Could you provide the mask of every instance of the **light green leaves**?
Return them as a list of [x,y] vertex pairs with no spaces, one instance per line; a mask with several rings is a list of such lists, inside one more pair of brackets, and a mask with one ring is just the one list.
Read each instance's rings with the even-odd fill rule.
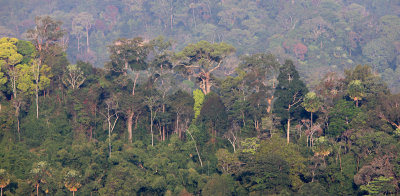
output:
[[0,39],[0,64],[1,66],[10,65],[15,65],[22,61],[23,56],[17,52],[16,42],[19,41],[15,38],[10,38],[4,37]]
[[360,186],[360,189],[366,191],[370,194],[372,195],[379,194],[384,194],[391,193],[395,192],[395,185],[392,184],[393,177],[387,177],[381,176],[369,182],[368,184]]
[[311,112],[317,112],[321,106],[321,104],[322,104],[320,99],[316,94],[315,92],[310,92],[306,94],[303,100],[302,106],[304,107],[306,111]]
[[3,72],[0,72],[0,86],[4,85],[7,81],[8,80],[6,76],[5,77]]
[[195,89],[197,90],[193,91],[193,97],[195,101],[194,106],[195,115],[194,119],[198,119],[197,118],[200,114],[200,112],[202,107],[203,101],[204,103],[205,96],[201,90],[199,89]]
[[34,92],[35,86],[33,82],[34,78],[33,72],[31,67],[25,64],[21,65],[19,65],[16,67],[17,71],[17,75],[18,75],[16,83],[17,83],[17,89],[23,94],[33,94]]
[[359,80],[354,80],[352,81],[351,81],[348,87],[348,91],[350,98],[351,98],[355,101],[362,100],[362,99],[364,96],[364,92],[365,90],[363,85],[361,81]]

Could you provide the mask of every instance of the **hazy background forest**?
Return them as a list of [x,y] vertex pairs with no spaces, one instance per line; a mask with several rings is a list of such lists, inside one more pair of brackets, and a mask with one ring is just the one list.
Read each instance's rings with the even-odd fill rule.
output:
[[182,196],[203,195],[398,195],[400,191],[400,19],[400,1],[394,0],[223,0],[219,1],[205,0],[193,1],[171,0],[0,0],[0,195],[178,195]]
[[[78,59],[89,61],[97,67],[103,67],[109,56],[106,47],[118,38],[129,38],[140,36],[148,40],[161,35],[174,40],[173,49],[179,50],[189,43],[205,40],[212,42],[225,42],[233,45],[237,50],[238,55],[269,51],[281,58],[290,58],[295,60],[302,77],[312,86],[326,73],[332,71],[340,72],[357,64],[367,64],[372,66],[374,72],[379,73],[392,90],[399,91],[400,66],[400,44],[399,40],[400,24],[400,6],[398,0],[249,0],[223,0],[219,1],[209,0],[96,0],[65,0],[1,0],[0,5],[1,12],[0,35],[24,38],[26,30],[33,27],[35,16],[49,15],[63,22],[63,26],[69,34],[64,39],[69,61],[74,62]],[[232,59],[233,64],[238,64],[236,59]]]

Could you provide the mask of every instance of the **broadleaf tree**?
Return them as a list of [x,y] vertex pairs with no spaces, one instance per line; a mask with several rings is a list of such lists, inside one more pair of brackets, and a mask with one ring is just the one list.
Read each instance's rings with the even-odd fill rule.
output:
[[211,92],[211,87],[213,86],[212,77],[213,72],[221,67],[224,61],[225,57],[231,54],[235,51],[234,47],[228,44],[224,43],[211,43],[203,40],[194,44],[190,44],[187,46],[180,52],[175,55],[178,60],[178,64],[177,68],[181,70],[190,76],[194,76],[199,83],[199,87],[203,92],[206,95]]

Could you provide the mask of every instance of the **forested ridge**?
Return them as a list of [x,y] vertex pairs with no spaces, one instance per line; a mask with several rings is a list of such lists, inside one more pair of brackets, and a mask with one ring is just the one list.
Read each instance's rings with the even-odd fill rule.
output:
[[[87,7],[77,7],[83,2],[40,1],[4,1],[1,13],[15,13],[2,18],[0,44],[0,187],[2,195],[239,195],[394,195],[400,194],[400,94],[395,93],[394,80],[382,79],[390,68],[395,74],[398,63],[399,18],[396,1],[383,1],[379,4],[367,1],[223,1],[186,2],[170,1],[85,1]],[[321,29],[322,34],[312,39],[297,26],[316,22],[305,23],[307,14],[319,16],[321,20],[336,19],[334,25],[346,21],[345,28],[315,26],[313,33]],[[272,36],[282,41],[271,41],[261,23],[285,21],[282,17],[292,19],[286,30]],[[368,33],[366,29],[351,29],[370,21],[376,31],[359,37],[356,46],[336,32],[343,30],[344,35]],[[257,35],[251,29],[245,39],[230,35],[255,19],[260,20],[253,28],[261,30]],[[131,19],[131,30],[117,30],[127,18],[122,16],[129,13],[144,14]],[[17,21],[25,15],[14,15],[25,12],[27,27],[15,22],[17,33],[4,18]],[[297,13],[301,7],[313,6],[316,13]],[[177,9],[166,13],[150,10],[156,5],[167,11],[166,7]],[[366,55],[364,45],[375,48],[372,56]],[[104,33],[97,28],[98,20],[104,20]],[[35,13],[44,8],[51,16]],[[230,13],[231,18],[225,23],[223,13]],[[217,24],[214,32],[206,29],[212,24]],[[215,33],[207,37],[198,30]],[[284,23],[267,28],[285,28]],[[350,46],[338,45],[338,38]],[[40,6],[28,13],[23,9]],[[40,15],[28,22],[30,14]],[[103,39],[92,38],[100,32]],[[156,21],[154,13],[161,14]],[[339,55],[337,60],[329,55]]]
[[[176,41],[172,45],[177,52],[190,43],[206,40],[210,42],[225,42],[234,46],[239,54],[251,54],[269,51],[282,58],[290,58],[297,64],[302,77],[310,84],[315,85],[328,71],[341,72],[345,69],[353,68],[357,64],[367,64],[384,79],[392,90],[399,91],[399,86],[400,45],[399,41],[400,23],[400,2],[396,0],[240,0],[121,0],[15,0],[10,1],[2,0],[0,4],[0,32],[2,36],[15,37],[26,40],[26,30],[34,27],[36,16],[49,15],[58,20],[63,21],[63,27],[68,32],[63,39],[63,45],[67,50],[68,58],[73,64],[78,59],[91,62],[95,67],[102,67],[109,59],[107,47],[115,40],[122,37],[130,38],[139,37],[150,40],[160,35]],[[230,59],[238,63],[237,59]]]

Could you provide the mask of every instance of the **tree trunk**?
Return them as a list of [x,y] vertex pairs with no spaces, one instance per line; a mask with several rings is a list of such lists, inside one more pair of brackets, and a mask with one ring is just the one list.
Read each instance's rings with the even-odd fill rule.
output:
[[192,8],[192,12],[193,20],[195,28],[196,29],[197,29],[196,18],[195,17],[194,8]]
[[259,124],[259,122],[256,118],[254,121],[254,125],[258,136],[262,135],[261,134]]
[[38,192],[39,192],[38,188],[39,190],[39,184],[36,185],[36,190],[37,196],[39,196]]
[[1,189],[1,193],[0,196],[3,196],[3,188],[0,188]]
[[200,88],[205,95],[207,94],[206,84],[205,80],[202,80],[200,86]]
[[339,157],[340,169],[342,173],[342,163],[341,159],[340,150],[339,151]]
[[133,118],[134,114],[133,110],[130,110],[128,116],[127,123],[128,135],[128,139],[131,144],[132,142],[132,130]]
[[77,38],[78,44],[77,49],[78,47],[78,54],[80,51],[80,36],[78,34]]
[[89,45],[89,28],[91,27],[87,26],[86,27],[86,33],[87,41],[86,39],[87,43],[87,52],[91,51],[90,50]]
[[288,145],[290,141],[290,124],[291,120],[292,119],[288,118],[287,127],[287,141]]
[[176,113],[176,124],[175,131],[178,135],[179,139],[181,139],[181,134],[179,128],[179,115],[180,114]]
[[151,132],[152,146],[154,146],[154,141],[153,126],[153,112],[151,109],[151,120],[150,118],[151,122],[151,128],[150,126]]
[[38,96],[38,88],[36,85],[36,116],[38,120],[39,115],[39,111]]
[[268,105],[267,108],[267,113],[270,113],[272,108],[272,101],[274,97],[273,95],[271,98],[267,98]]
[[[162,141],[165,141],[165,137],[166,125],[164,125],[166,124],[162,125]],[[165,104],[162,104],[162,112],[165,113]],[[165,93],[164,94],[165,96]]]
[[20,136],[21,135],[20,132],[20,121],[18,115],[17,118],[17,129],[19,141],[21,141]]
[[135,120],[135,124],[134,128],[136,131],[138,124],[138,120],[140,116],[140,112],[136,115]]
[[165,132],[166,134],[166,129],[165,125],[163,126],[162,127],[162,141],[165,141],[166,140],[166,136]]
[[109,129],[108,130],[109,144],[109,157],[111,157],[111,149],[112,151],[111,146],[111,125],[110,118],[109,116],[108,123]]
[[311,145],[310,145],[312,148],[314,143],[312,142],[314,142],[313,133],[312,131],[310,138]]
[[206,77],[205,82],[206,91],[205,95],[206,95],[211,92],[211,88],[210,77],[210,73],[206,73]]
[[170,16],[170,27],[172,33],[173,30],[173,12],[172,14],[173,10],[173,6],[170,6],[170,13],[171,11]]
[[38,101],[39,85],[38,87],[39,83],[40,73],[40,67],[42,62],[39,58],[39,61],[37,65],[36,76],[36,88],[35,86],[36,94],[36,111],[37,115],[36,116],[38,120],[39,114],[39,106]]
[[89,142],[91,142],[93,137],[93,128],[91,125],[89,129],[89,135],[90,133],[89,138]]
[[132,96],[136,95],[135,94],[135,89],[138,77],[139,77],[139,72],[138,74],[137,72],[135,77],[133,86],[132,91]]
[[16,78],[15,73],[16,75],[15,70],[15,66],[12,70],[13,74],[13,82],[12,80],[13,86],[12,84],[13,88],[13,92],[14,98],[13,96],[14,99],[17,98],[16,87]]
[[[129,65],[127,60],[126,59],[125,57],[124,60],[124,68],[123,75],[126,76],[127,74],[128,69],[128,65]],[[134,87],[132,88],[135,88],[135,84]]]
[[197,146],[196,142],[193,137],[189,130],[187,130],[187,131],[191,137],[194,142],[196,151],[201,165],[202,168],[203,166],[200,154],[198,149]]

